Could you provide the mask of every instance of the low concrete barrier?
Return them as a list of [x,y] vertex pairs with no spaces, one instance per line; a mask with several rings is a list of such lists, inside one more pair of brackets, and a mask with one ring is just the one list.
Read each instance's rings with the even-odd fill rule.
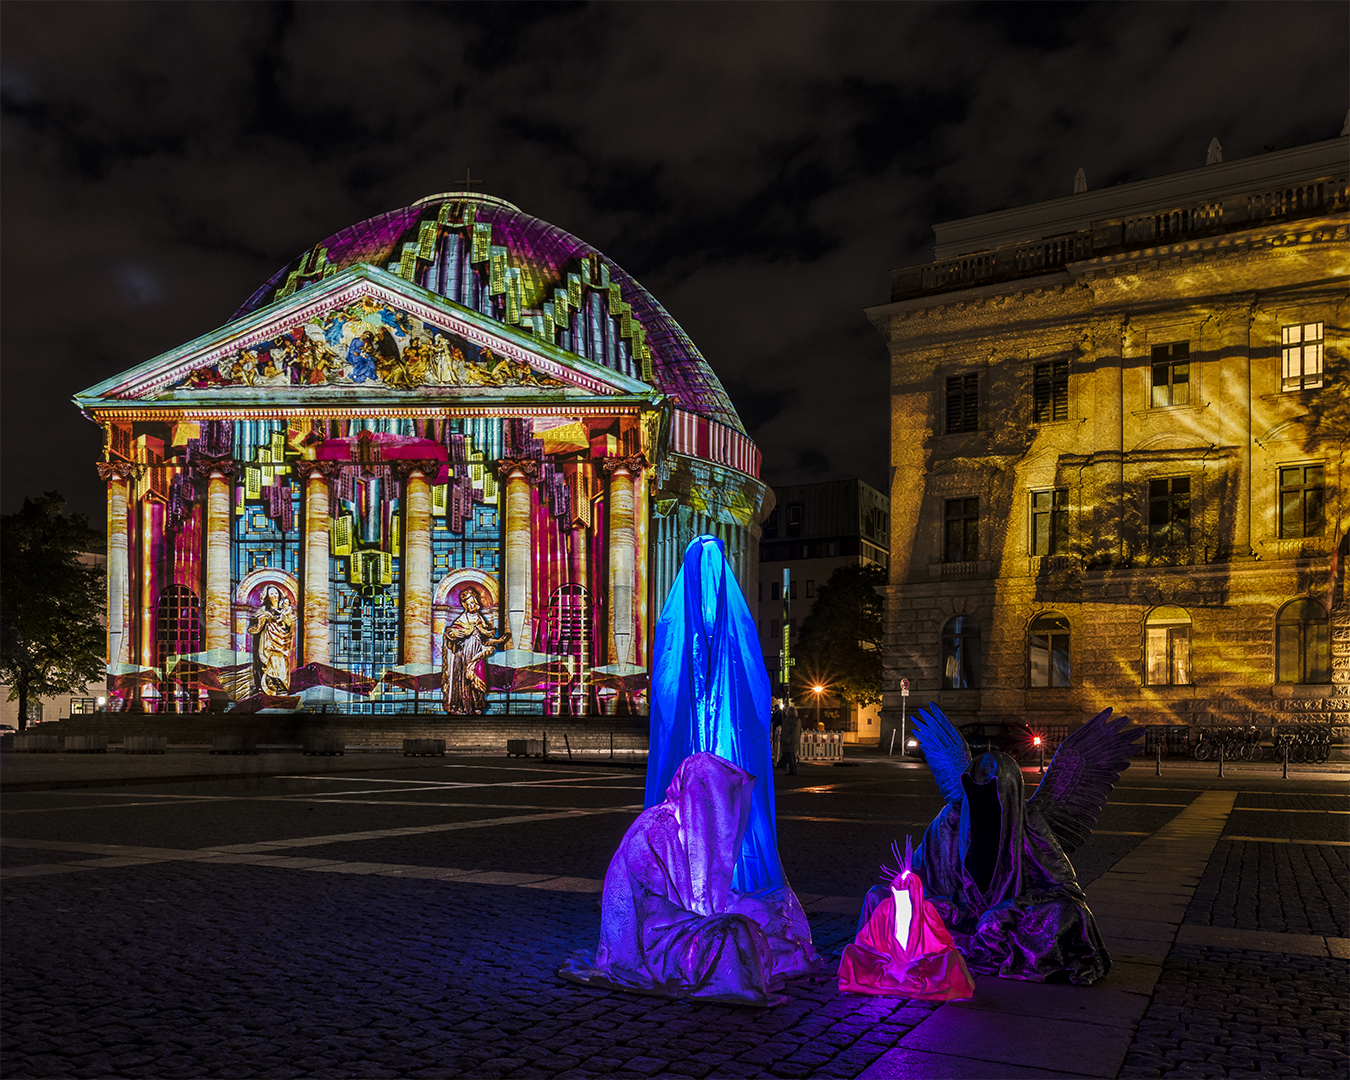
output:
[[507,755],[519,757],[542,757],[542,745],[540,740],[534,739],[507,739]]
[[41,735],[19,734],[14,737],[14,748],[16,752],[39,753],[53,753],[58,752],[60,748],[58,738],[53,735]]
[[103,735],[72,735],[64,737],[64,749],[66,753],[106,753],[108,746],[108,737]]
[[254,754],[258,753],[256,741],[252,738],[244,736],[229,735],[213,737],[211,754]]
[[340,737],[328,736],[305,736],[302,743],[302,751],[305,755],[314,756],[345,756],[346,741]]
[[446,748],[446,740],[430,738],[403,739],[403,756],[443,756]]
[[126,735],[123,740],[123,752],[138,754],[164,754],[167,750],[167,738],[162,736],[142,735]]

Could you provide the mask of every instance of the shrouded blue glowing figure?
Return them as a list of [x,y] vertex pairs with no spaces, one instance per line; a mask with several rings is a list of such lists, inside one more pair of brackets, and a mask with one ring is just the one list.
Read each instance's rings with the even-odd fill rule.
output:
[[770,687],[753,618],[719,539],[705,534],[691,541],[656,628],[651,693],[651,730],[644,807],[660,804],[679,764],[691,754],[710,751],[755,777],[748,826],[735,866],[733,888],[746,893],[783,887],[786,883],[776,843],[772,755],[770,736]]

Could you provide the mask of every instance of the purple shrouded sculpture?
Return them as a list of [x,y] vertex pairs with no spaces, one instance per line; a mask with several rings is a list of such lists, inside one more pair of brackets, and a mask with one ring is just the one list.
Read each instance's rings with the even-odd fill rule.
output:
[[[1087,837],[1143,732],[1124,716],[1111,721],[1109,708],[1076,730],[1061,744],[1033,796],[1024,801],[1022,769],[1010,755],[990,751],[973,760],[967,743],[940,709],[933,704],[914,718],[914,730],[947,804],[930,825],[913,860],[930,902],[938,909],[972,971],[1013,979],[1089,984],[1108,973],[1111,961],[1068,857]],[[860,929],[889,891],[874,887],[865,904]]]
[[579,953],[563,965],[559,973],[574,981],[667,996],[766,1005],[776,1002],[773,985],[784,978],[816,972],[820,964],[805,915],[787,882],[777,851],[769,727],[769,683],[749,609],[716,537],[702,536],[691,542],[656,629],[652,686],[651,734],[644,810],[625,835],[607,871],[603,890],[600,945],[594,956]]

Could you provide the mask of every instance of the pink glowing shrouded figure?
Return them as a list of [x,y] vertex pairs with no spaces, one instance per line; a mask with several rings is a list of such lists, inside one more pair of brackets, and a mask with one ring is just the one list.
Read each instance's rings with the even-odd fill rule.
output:
[[884,879],[888,881],[889,894],[864,911],[856,940],[844,949],[839,970],[840,991],[873,995],[890,995],[929,1000],[970,999],[975,989],[970,973],[935,907],[925,899],[922,881],[913,869],[912,843],[908,837],[903,858],[897,846],[892,848],[900,867],[894,871],[883,868]]

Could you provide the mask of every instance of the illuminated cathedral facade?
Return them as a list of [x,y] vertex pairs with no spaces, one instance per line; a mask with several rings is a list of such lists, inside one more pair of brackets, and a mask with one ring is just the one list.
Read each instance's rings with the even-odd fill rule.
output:
[[705,532],[719,537],[744,592],[754,595],[759,524],[770,496],[759,479],[760,457],[710,366],[665,309],[615,263],[563,231],[490,196],[447,193],[356,225],[315,245],[260,288],[225,326],[77,395],[74,402],[105,434],[100,474],[108,485],[108,707],[147,712],[278,709],[372,713],[603,715],[647,713],[653,628],[688,541]]

